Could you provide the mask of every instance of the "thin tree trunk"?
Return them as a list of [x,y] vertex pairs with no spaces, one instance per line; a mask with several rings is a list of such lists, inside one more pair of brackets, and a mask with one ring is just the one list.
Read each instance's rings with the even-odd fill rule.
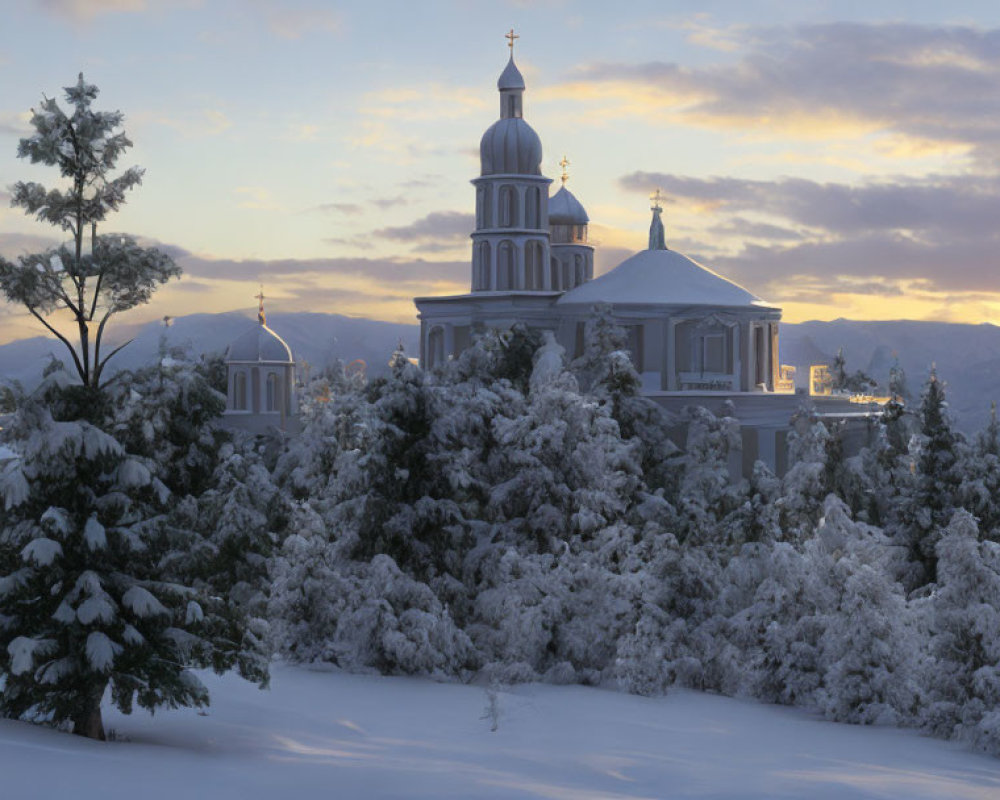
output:
[[97,701],[73,717],[73,734],[105,742],[106,737],[103,725],[100,698]]

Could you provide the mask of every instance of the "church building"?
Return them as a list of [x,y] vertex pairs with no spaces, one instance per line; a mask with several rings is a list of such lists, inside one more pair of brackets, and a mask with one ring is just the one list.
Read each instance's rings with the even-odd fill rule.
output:
[[[552,332],[571,358],[582,354],[585,324],[599,306],[608,310],[615,322],[627,330],[629,352],[642,381],[642,392],[673,411],[692,404],[736,414],[743,426],[743,451],[734,455],[733,472],[747,474],[758,458],[782,473],[790,420],[805,398],[796,395],[794,385],[781,377],[778,346],[781,309],[666,245],[659,191],[654,197],[648,247],[595,279],[594,251],[588,240],[589,218],[582,204],[566,187],[565,158],[561,189],[549,197],[550,179],[541,174],[542,148],[538,135],[524,119],[525,82],[513,59],[514,31],[507,34],[511,56],[498,81],[500,118],[487,129],[480,142],[480,176],[474,179],[476,212],[472,243],[470,291],[461,295],[415,298],[421,329],[420,363],[430,369],[467,349],[478,331],[518,324]],[[856,434],[864,435],[863,419],[878,411],[850,404],[847,397],[812,397],[820,414],[852,422]]]

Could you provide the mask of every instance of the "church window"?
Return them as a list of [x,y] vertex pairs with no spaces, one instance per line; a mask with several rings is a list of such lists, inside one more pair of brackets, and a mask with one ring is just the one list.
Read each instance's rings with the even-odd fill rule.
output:
[[540,193],[538,187],[530,187],[526,193],[526,227],[541,228],[540,211]]
[[235,410],[247,410],[247,381],[245,372],[240,371],[234,377],[234,399],[233,406]]
[[550,273],[551,289],[554,291],[558,291],[562,290],[559,279],[560,275],[560,266],[558,261],[552,257],[550,265]]
[[493,187],[489,185],[483,187],[482,204],[482,228],[491,228],[495,227],[495,223],[493,219]]
[[766,347],[765,332],[762,326],[754,326],[754,346],[755,360],[754,380],[755,384],[766,384],[767,380],[766,365]]
[[268,374],[266,381],[266,397],[265,406],[266,410],[270,412],[278,410],[278,376],[273,372]]
[[427,361],[429,367],[434,367],[444,362],[444,333],[442,327],[435,327],[430,333],[428,337],[428,356]]
[[497,289],[502,291],[506,290],[508,291],[515,288],[515,254],[513,244],[508,240],[501,242],[498,248],[498,276]]
[[577,253],[574,257],[574,285],[579,285],[584,282],[583,265],[583,256]]
[[725,372],[725,343],[723,333],[713,333],[705,335],[702,339],[702,358],[703,372],[717,373],[721,373]]
[[479,276],[478,289],[488,291],[492,289],[491,251],[489,243],[484,241],[478,245],[478,257]]
[[509,185],[505,185],[500,188],[499,196],[500,214],[499,227],[515,227],[517,224],[517,193],[515,187]]
[[531,241],[526,244],[525,251],[525,263],[526,281],[525,288],[529,290],[543,290],[542,262],[542,245],[536,241]]
[[568,289],[573,288],[574,285],[571,280],[570,267],[568,262],[562,262],[562,285],[564,289]]
[[631,325],[626,327],[627,341],[627,348],[633,364],[637,371],[642,372],[643,370],[644,346],[643,325]]

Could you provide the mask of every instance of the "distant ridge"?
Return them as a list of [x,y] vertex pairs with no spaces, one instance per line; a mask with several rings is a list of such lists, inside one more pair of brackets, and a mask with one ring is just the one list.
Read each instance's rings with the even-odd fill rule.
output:
[[[855,321],[840,319],[829,322],[781,323],[781,362],[807,371],[809,364],[828,363],[842,347],[849,371],[862,369],[880,382],[886,383],[895,352],[906,374],[913,399],[916,403],[932,362],[946,385],[950,408],[960,428],[969,434],[981,428],[988,418],[991,400],[1000,400],[1000,326],[911,321]],[[416,324],[394,323],[322,313],[293,313],[269,312],[268,323],[291,347],[297,360],[306,360],[316,371],[338,359],[346,363],[360,358],[368,364],[368,374],[374,376],[385,373],[389,357],[401,340],[409,356],[419,355],[419,329]],[[118,369],[131,369],[154,361],[163,334],[171,347],[183,346],[195,354],[220,352],[248,326],[257,323],[254,312],[230,312],[215,314],[197,314],[175,318],[167,329],[159,321],[127,329],[134,339],[111,363]],[[30,388],[37,383],[50,353],[65,362],[62,345],[48,337],[36,337],[0,345],[0,378],[18,380]]]

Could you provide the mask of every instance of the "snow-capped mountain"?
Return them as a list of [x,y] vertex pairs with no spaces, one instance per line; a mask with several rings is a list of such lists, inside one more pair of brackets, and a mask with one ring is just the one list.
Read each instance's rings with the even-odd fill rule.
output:
[[[991,400],[1000,399],[1000,327],[987,324],[978,325],[909,321],[861,322],[841,319],[829,322],[784,323],[781,328],[781,362],[807,372],[809,364],[829,362],[842,347],[849,371],[861,369],[884,385],[895,357],[905,370],[914,402],[933,363],[946,384],[950,406],[960,428],[970,433],[981,427],[988,418]],[[321,313],[273,313],[268,314],[268,324],[289,344],[298,360],[303,360],[319,370],[337,358],[346,363],[360,358],[366,362],[369,376],[383,373],[392,351],[402,342],[408,355],[418,355],[419,328],[416,324],[393,323]],[[120,326],[116,334],[132,336],[133,340],[111,363],[119,369],[135,368],[155,359],[163,335],[170,347],[185,346],[195,353],[220,352],[256,319],[252,313],[231,312],[216,314],[197,314],[174,319],[168,329],[156,322],[129,329]],[[36,383],[50,355],[65,360],[62,345],[48,337],[35,337],[0,346],[0,378],[18,380],[28,387]]]

